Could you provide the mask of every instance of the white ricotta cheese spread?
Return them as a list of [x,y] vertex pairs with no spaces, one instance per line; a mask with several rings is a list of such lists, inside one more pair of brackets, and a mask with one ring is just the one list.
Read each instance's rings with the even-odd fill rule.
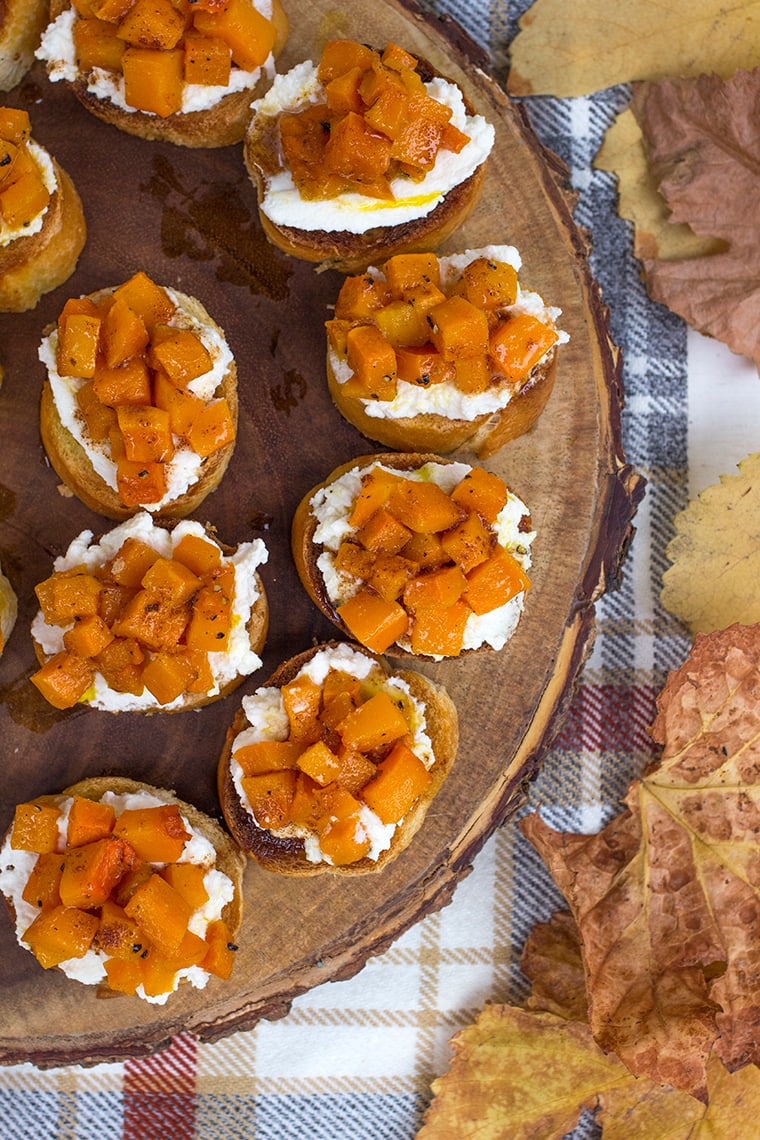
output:
[[[58,330],[54,328],[42,341],[38,351],[39,358],[46,368],[54,402],[61,422],[83,449],[97,474],[112,490],[117,491],[117,467],[111,456],[109,440],[97,441],[92,439],[77,404],[77,392],[87,381],[82,378],[60,375],[57,369]],[[167,323],[173,327],[192,330],[199,336],[213,363],[210,370],[187,385],[189,391],[207,402],[212,399],[233,360],[233,355],[224,337],[217,328],[200,321],[183,309],[179,295],[173,289],[163,286],[164,290],[177,307]],[[166,492],[160,501],[142,505],[146,511],[155,512],[182,495],[201,478],[203,460],[187,443],[174,436],[175,451],[171,460],[165,464]]]
[[[337,608],[361,588],[362,582],[350,575],[338,572],[335,567],[335,556],[342,541],[355,531],[348,520],[361,487],[362,475],[377,467],[385,469],[380,463],[350,470],[325,487],[319,489],[310,500],[310,507],[316,522],[313,542],[324,547],[317,560],[317,566],[322,576],[332,605]],[[504,605],[483,615],[470,614],[465,625],[462,649],[475,649],[485,645],[500,650],[513,634],[523,610],[525,597],[522,591]],[[529,513],[528,506],[512,492],[508,490],[508,499],[494,523],[494,529],[499,545],[511,554],[527,573],[531,563],[530,549],[536,532],[523,533],[519,529],[520,520]],[[441,464],[431,462],[418,469],[404,473],[406,477],[420,481],[432,480],[449,494],[472,468],[468,465],[456,462]],[[406,649],[411,649],[407,639],[400,639],[399,644]]]
[[[429,95],[452,110],[451,123],[469,137],[470,141],[459,153],[440,149],[433,169],[418,183],[400,176],[391,182],[394,202],[381,201],[351,191],[326,200],[305,200],[295,185],[289,170],[278,171],[268,179],[260,208],[274,224],[306,230],[341,231],[359,234],[376,227],[394,226],[425,217],[437,207],[449,191],[469,178],[488,156],[493,146],[495,135],[494,128],[481,115],[467,115],[461,90],[453,83],[437,78],[425,85]],[[273,118],[286,111],[290,112],[324,99],[324,89],[317,75],[317,65],[306,60],[284,75],[277,75],[266,95],[252,104],[252,117]]]
[[[396,396],[390,400],[362,399],[363,410],[371,418],[395,420],[427,413],[450,419],[474,420],[478,417],[502,410],[511,400],[515,392],[515,386],[506,381],[493,383],[483,393],[464,393],[454,382],[444,381],[426,388],[398,379]],[[460,278],[462,270],[472,261],[484,257],[509,264],[519,273],[521,259],[516,247],[505,245],[490,245],[479,249],[440,258],[442,285],[445,291]],[[516,302],[507,310],[511,317],[525,312],[554,329],[562,309],[547,306],[539,294],[522,288],[519,284]],[[330,366],[339,385],[345,383],[353,374],[345,358],[329,346],[328,351]],[[570,338],[565,331],[557,329],[557,344],[566,343]],[[368,273],[380,279],[385,279],[379,269],[369,268]]]
[[[26,224],[15,227],[9,227],[0,216],[0,248],[7,246],[12,242],[22,237],[33,236],[42,230],[49,205],[47,205]],[[31,139],[27,143],[27,149],[41,173],[44,184],[50,196],[59,188],[52,159],[46,150]]]
[[[405,710],[410,719],[412,734],[411,748],[428,769],[433,766],[435,758],[426,723],[424,708],[412,695],[405,681],[397,677],[389,677],[366,655],[345,644],[319,650],[299,672],[298,677],[305,675],[320,686],[331,669],[339,670],[363,680],[375,673],[379,681],[378,690],[403,694]],[[264,740],[287,740],[289,733],[289,724],[279,688],[263,686],[252,695],[243,698],[242,705],[249,725],[235,738],[231,755],[230,770],[239,799],[250,816],[255,819],[242,786],[244,773],[234,754],[239,748]],[[376,814],[363,804],[360,814],[361,825],[372,845],[366,857],[375,860],[390,846],[397,824],[383,824]],[[331,862],[330,858],[321,851],[317,835],[301,827],[290,825],[284,829],[272,833],[277,836],[294,836],[303,840],[306,858],[311,862]]]
[[[228,876],[215,868],[216,854],[212,844],[182,816],[184,827],[190,834],[178,862],[190,862],[207,868],[203,883],[209,896],[207,902],[193,913],[189,925],[191,932],[203,938],[210,923],[221,918],[224,908],[234,897],[234,885]],[[24,945],[24,934],[39,912],[22,897],[28,878],[38,857],[36,853],[12,849],[9,834],[0,850],[0,890],[12,903],[15,913],[17,939]],[[106,980],[104,964],[106,957],[100,950],[92,948],[82,957],[65,960],[59,967],[68,977],[85,984],[96,985]],[[106,791],[101,800],[113,806],[118,817],[123,811],[158,806],[165,802],[149,793],[142,791],[136,793],[116,794]],[[205,988],[209,975],[198,966],[181,969],[176,975],[174,989],[183,978],[197,988]],[[68,820],[72,799],[63,797],[60,804],[59,831],[59,851],[65,851]],[[165,1004],[169,993],[149,997],[139,985],[137,995],[152,1004]]]
[[[73,33],[73,27],[78,17],[75,8],[68,8],[59,15],[43,32],[35,57],[46,63],[51,81],[65,80],[72,83],[83,77],[77,65]],[[216,85],[183,84],[181,113],[209,110],[226,96],[237,91],[254,89],[261,76],[271,77],[274,73],[274,61],[271,55],[262,67],[249,72],[233,66],[227,86]],[[125,112],[132,113],[137,109],[126,103],[123,76],[100,68],[93,68],[88,76],[87,91],[102,100],[108,100]],[[267,19],[271,18],[272,10],[271,0],[257,0],[254,6]],[[142,114],[154,115],[152,111],[141,111]]]
[[[235,590],[229,647],[226,652],[209,653],[208,657],[215,684],[210,695],[216,695],[224,685],[242,675],[246,677],[261,667],[261,658],[251,650],[247,628],[253,606],[259,595],[255,577],[257,569],[268,560],[268,550],[261,538],[240,544],[229,560],[235,568]],[[173,550],[183,536],[189,534],[208,539],[208,535],[201,524],[192,520],[182,520],[170,531],[155,525],[148,514],[140,512],[103,536],[99,542],[93,542],[93,531],[86,530],[73,540],[66,553],[55,560],[54,571],[60,571],[80,566],[93,570],[113,557],[129,536],[149,545],[163,557],[170,558]],[[156,709],[170,711],[182,705],[182,697],[162,706],[146,688],[141,695],[115,692],[109,688],[101,674],[97,672],[93,687],[87,692],[85,700],[92,707],[110,712],[145,711]],[[31,635],[48,656],[63,650],[63,635],[69,627],[47,625],[39,611],[32,622]]]

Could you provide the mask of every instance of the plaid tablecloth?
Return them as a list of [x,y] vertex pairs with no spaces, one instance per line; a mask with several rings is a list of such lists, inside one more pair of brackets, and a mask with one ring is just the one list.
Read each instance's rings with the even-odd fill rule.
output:
[[[407,1140],[415,1135],[430,1097],[430,1081],[448,1068],[450,1036],[475,1018],[486,1001],[520,1001],[527,985],[516,963],[532,923],[545,918],[562,903],[536,854],[510,822],[487,843],[449,906],[418,924],[350,981],[329,983],[296,1000],[288,1016],[209,1046],[180,1035],[169,1049],[147,1060],[39,1071],[28,1065],[0,1068],[0,1140],[151,1140],[226,1140],[254,1136],[263,1140]],[[629,94],[617,87],[588,98],[527,100],[530,117],[541,140],[563,158],[579,196],[576,218],[593,236],[592,266],[611,311],[612,336],[624,351],[624,440],[628,458],[649,481],[621,588],[598,604],[597,640],[564,728],[531,791],[529,810],[539,805],[549,823],[561,828],[594,831],[612,814],[628,783],[653,756],[646,729],[667,670],[679,665],[690,645],[682,630],[659,606],[659,584],[675,513],[693,496],[757,447],[760,390],[754,366],[690,331],[674,315],[649,301],[631,252],[631,230],[617,217],[614,179],[592,169],[592,160],[608,125]],[[453,0],[428,6],[452,14],[491,55],[496,76],[505,75],[506,50],[527,1]],[[585,1119],[576,1131],[577,1137],[595,1136],[594,1124]],[[745,413],[739,420],[734,411],[739,391]]]

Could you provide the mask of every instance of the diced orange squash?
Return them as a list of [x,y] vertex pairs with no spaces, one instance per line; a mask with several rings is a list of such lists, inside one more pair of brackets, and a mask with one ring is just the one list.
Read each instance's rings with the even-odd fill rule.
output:
[[387,285],[393,298],[402,299],[422,286],[434,285],[440,290],[440,264],[435,253],[410,253],[394,255],[384,263],[383,270]]
[[119,23],[117,36],[135,47],[160,51],[169,51],[178,45],[185,31],[186,21],[179,7],[172,4],[170,0],[135,0]]
[[57,351],[57,368],[60,376],[71,376],[91,379],[95,372],[101,325],[100,319],[86,314],[71,314],[64,320],[59,336]]
[[513,305],[517,298],[518,279],[516,270],[508,263],[495,261],[486,257],[479,257],[470,262],[462,271],[466,298],[480,309],[492,310]]
[[518,382],[526,378],[531,370],[557,341],[558,335],[555,330],[526,313],[507,319],[490,334],[490,354],[496,368],[510,381]]
[[114,299],[123,298],[130,307],[139,313],[150,333],[156,325],[168,323],[175,311],[175,304],[163,288],[155,283],[143,271],[139,271],[113,291]]
[[45,662],[42,667],[30,676],[30,680],[49,704],[60,710],[72,707],[82,698],[94,681],[95,669],[90,661],[64,650],[56,654]]
[[296,782],[293,796],[289,810],[289,819],[292,824],[313,830],[324,813],[324,789],[303,772],[297,771]]
[[412,531],[402,523],[384,507],[380,507],[356,532],[355,538],[364,548],[374,552],[384,551],[393,554],[399,552],[411,536]]
[[454,364],[456,385],[464,394],[475,395],[484,392],[492,382],[492,373],[488,358],[484,355],[459,357]]
[[142,932],[159,952],[171,955],[177,951],[187,931],[192,909],[185,899],[158,874],[154,873],[138,886],[124,907],[125,913],[136,922]]
[[116,582],[122,585],[135,588],[139,587],[151,565],[160,557],[158,551],[150,545],[132,537],[128,537],[121,546],[109,565],[109,572]]
[[22,941],[27,944],[44,969],[52,968],[71,958],[82,958],[90,948],[98,926],[98,916],[79,909],[61,905],[41,912],[23,934]]
[[30,170],[16,178],[9,185],[5,184],[0,189],[0,213],[10,229],[28,225],[46,208],[50,199],[50,194],[37,171]]
[[444,552],[439,534],[419,532],[421,533],[413,533],[411,538],[401,550],[400,555],[407,560],[418,565],[422,569],[428,569],[443,565],[448,559],[448,555]]
[[361,489],[354,503],[349,519],[351,526],[356,527],[362,526],[375,511],[387,503],[392,488],[403,480],[403,476],[399,475],[392,471],[376,466],[361,477]]
[[162,877],[181,895],[194,911],[203,907],[208,900],[209,896],[205,883],[206,870],[202,866],[192,863],[173,863],[166,866],[161,872]]
[[79,387],[76,393],[76,398],[78,409],[84,419],[87,432],[94,442],[103,442],[108,440],[113,429],[118,426],[117,416],[114,409],[103,404],[95,392],[93,383],[90,381]]
[[179,49],[164,51],[127,47],[122,58],[122,65],[125,87],[125,100],[128,105],[138,110],[154,113],[160,117],[167,117],[181,111],[184,68],[184,52]]
[[216,682],[208,654],[201,650],[188,647],[186,651],[195,673],[194,678],[187,684],[187,692],[209,694],[215,688]]
[[131,845],[115,835],[111,834],[103,838],[68,849],[63,857],[63,866],[59,888],[62,903],[66,906],[90,909],[101,905],[109,896],[125,873],[137,864],[137,857]]
[[177,804],[164,804],[142,808],[125,809],[116,820],[113,834],[129,843],[141,859],[150,863],[166,863],[177,862],[181,856],[186,842],[191,836],[185,825]]
[[219,567],[221,563],[221,550],[215,543],[196,535],[185,533],[173,549],[173,557],[175,561],[184,565],[196,575],[200,577]]
[[180,650],[176,652],[168,651],[154,653],[143,667],[142,676],[143,683],[160,705],[168,705],[185,693],[196,675],[197,670],[186,651]]
[[244,775],[249,776],[282,769],[295,769],[304,746],[298,740],[263,740],[238,747],[233,754],[234,758],[240,765]]
[[348,574],[365,581],[369,579],[374,561],[374,555],[369,551],[353,542],[344,539],[335,555],[335,569],[340,573]]
[[208,948],[206,955],[201,963],[202,968],[208,973],[225,980],[230,977],[234,966],[235,954],[238,948],[233,941],[228,926],[223,920],[219,919],[209,924],[206,934],[206,941]]
[[123,503],[127,506],[158,503],[163,499],[166,493],[166,476],[164,464],[157,462],[141,462],[120,458],[117,462],[117,486],[119,495]]
[[400,521],[412,531],[419,532],[437,533],[452,528],[463,516],[463,511],[438,484],[431,481],[405,479],[393,488],[388,500],[388,508],[396,517]]
[[102,586],[98,579],[80,568],[55,573],[35,587],[35,592],[46,623],[53,625],[67,625],[76,618],[98,613],[99,600]]
[[422,574],[410,581],[405,588],[403,600],[406,608],[416,614],[418,610],[434,607],[447,608],[454,605],[464,593],[468,586],[468,580],[458,565],[449,565]]
[[399,823],[433,780],[431,775],[417,755],[404,742],[398,742],[384,759],[378,763],[376,776],[360,790],[360,799],[386,824]]
[[331,668],[327,674],[322,684],[322,700],[324,706],[328,706],[338,695],[347,694],[353,703],[358,703],[360,697],[361,685],[360,679],[348,672],[339,669]]
[[226,87],[229,83],[231,67],[231,52],[228,44],[219,37],[206,35],[187,35],[184,41],[184,79],[186,83],[207,86],[217,85]]
[[[91,4],[93,15],[104,21],[117,24],[130,8],[133,0],[84,0],[84,2]],[[77,4],[81,4],[83,0],[77,0]]]
[[391,301],[373,315],[373,320],[389,345],[396,349],[407,346],[421,347],[429,341],[431,332],[428,315],[444,298],[444,294],[430,285],[426,289],[402,299]]
[[154,367],[160,367],[177,387],[182,388],[212,369],[213,363],[209,353],[199,336],[191,330],[171,329],[171,334],[151,347],[151,362]]
[[201,579],[183,563],[173,558],[159,557],[153,561],[140,582],[144,588],[160,596],[163,604],[177,606],[189,600],[201,585]]
[[71,653],[86,658],[97,656],[110,642],[113,638],[110,628],[99,614],[94,614],[75,619],[73,627],[64,633],[63,638],[64,647]]
[[466,573],[487,559],[490,554],[495,541],[494,537],[477,512],[471,512],[467,517],[455,526],[441,535],[441,544],[447,555]]
[[328,699],[323,696],[322,708],[319,717],[321,725],[330,732],[352,711],[356,704],[349,690],[343,690]]
[[467,576],[468,581],[465,599],[472,610],[481,615],[505,604],[518,594],[528,589],[531,581],[516,558],[498,546],[490,557],[471,571]]
[[475,511],[488,523],[494,523],[508,500],[507,487],[499,476],[480,467],[472,467],[452,492],[451,500],[469,511]]
[[433,169],[441,144],[442,134],[452,110],[433,99],[424,91],[410,95],[408,103],[406,124],[403,130],[392,142],[391,156],[400,164],[402,170],[407,170],[413,179]]
[[290,820],[290,808],[296,788],[296,772],[292,769],[283,769],[245,777],[240,783],[259,827],[275,830],[285,825]]
[[45,854],[56,851],[59,839],[59,827],[60,809],[54,804],[30,801],[16,806],[10,844],[13,849]]
[[84,73],[96,67],[107,71],[120,72],[125,45],[124,40],[119,38],[112,22],[92,17],[76,19],[72,30],[77,68]]
[[448,122],[443,127],[441,131],[440,142],[440,148],[459,154],[470,142],[470,137],[464,132],[450,122]]
[[419,568],[417,563],[404,558],[399,555],[380,553],[375,556],[371,570],[367,578],[367,582],[378,594],[383,599],[393,601],[399,598],[403,592],[406,585],[417,573]]
[[367,855],[371,847],[371,841],[364,827],[358,817],[350,817],[331,821],[320,831],[319,842],[322,854],[335,866],[343,866],[352,864]]
[[32,869],[22,892],[22,898],[30,905],[41,911],[51,909],[61,904],[59,888],[63,863],[61,855],[56,853],[48,853],[39,855]]
[[91,800],[78,795],[73,797],[69,811],[67,827],[67,846],[78,847],[109,836],[112,832],[116,817],[113,806],[108,803]]
[[425,388],[435,384],[454,380],[455,374],[453,365],[443,360],[440,354],[431,344],[423,342],[419,345],[401,345],[396,347],[397,379]]
[[200,34],[217,36],[229,45],[235,66],[250,72],[261,67],[270,55],[276,39],[276,30],[274,24],[260,13],[250,0],[230,0],[225,8],[214,12],[196,11],[193,20],[195,28]]
[[109,578],[104,581],[100,600],[99,615],[110,628],[119,617],[122,611],[128,602],[138,592],[134,587],[123,586]]
[[327,84],[337,76],[341,75],[357,67],[363,71],[371,67],[376,57],[376,53],[370,48],[363,44],[347,39],[339,39],[335,38],[326,42],[324,46],[318,67],[318,77],[323,84]]
[[440,657],[458,656],[462,649],[465,626],[472,611],[464,599],[460,599],[448,608],[434,607],[423,607],[415,612],[410,638],[412,653]]
[[28,111],[18,108],[4,106],[0,108],[0,138],[16,145],[21,146],[27,142],[31,135],[31,121]]
[[133,996],[142,982],[142,975],[139,955],[134,955],[131,959],[115,958],[109,958],[104,963],[109,989],[117,993],[122,993]]
[[137,889],[155,873],[154,867],[149,862],[140,862],[131,870],[126,873],[113,892],[112,901],[123,908],[131,898]]
[[320,737],[319,716],[322,696],[321,687],[306,674],[302,674],[281,686],[280,691],[284,709],[288,719],[291,739],[309,744]]
[[454,361],[463,356],[485,355],[489,350],[489,330],[487,318],[483,312],[465,298],[454,295],[432,308],[429,314],[431,332],[430,339],[445,360]]
[[391,152],[391,141],[376,132],[365,122],[364,116],[350,112],[332,124],[325,150],[324,158],[327,169],[349,180],[357,191],[362,192],[366,187],[370,188],[372,197],[393,197],[390,188],[381,177],[390,166]]
[[382,653],[406,633],[409,621],[406,611],[398,602],[385,600],[371,590],[360,590],[337,608],[336,612],[341,620],[356,638],[365,646],[375,652]]
[[409,725],[406,717],[396,701],[385,690],[381,690],[358,707],[338,726],[338,730],[345,745],[366,754],[370,750],[386,747],[409,732]]
[[381,56],[381,60],[384,66],[396,71],[401,71],[405,69],[414,70],[418,64],[418,60],[406,50],[393,42],[389,42],[383,51]]
[[233,443],[236,437],[236,428],[228,402],[225,398],[218,398],[204,405],[193,418],[186,434],[189,444],[197,454],[204,458]]
[[376,765],[359,751],[352,749],[343,749],[340,759],[341,765],[338,782],[354,796],[373,778],[376,771]]
[[126,692],[140,696],[145,688],[142,681],[142,664],[146,656],[135,639],[116,637],[95,658],[97,668],[110,688],[118,692]]
[[195,421],[206,406],[204,401],[190,391],[177,389],[162,371],[158,371],[154,373],[153,388],[153,401],[156,407],[163,409],[168,413],[170,426],[173,433],[186,439]]
[[201,587],[196,597],[186,636],[187,644],[190,648],[207,652],[224,652],[228,649],[232,615],[232,603],[234,599],[234,578],[227,577],[214,585]]
[[145,947],[145,939],[136,923],[127,916],[123,908],[111,899],[106,899],[100,907],[98,931],[96,937],[96,946],[110,958],[125,960],[136,959]]
[[190,613],[189,606],[182,606],[171,609],[160,605],[152,592],[142,589],[127,603],[120,617],[111,628],[116,637],[135,639],[150,649],[158,651],[176,646],[183,635],[188,624]]
[[325,97],[328,108],[334,114],[340,116],[353,112],[358,114],[362,112],[364,107],[359,88],[363,72],[360,68],[356,67],[341,75],[337,76],[325,85]]
[[341,767],[339,757],[321,740],[315,742],[303,751],[298,760],[298,767],[320,785],[325,786],[337,779]]
[[379,329],[372,325],[358,325],[349,330],[347,337],[347,363],[358,383],[368,396],[376,396],[382,399],[392,399],[396,390],[396,356],[392,347],[385,339]]
[[368,273],[345,278],[335,303],[335,319],[340,320],[358,321],[370,319],[388,300],[384,284]]
[[110,407],[116,407],[127,404],[144,405],[151,403],[151,391],[150,374],[145,360],[141,357],[134,357],[120,366],[109,368],[101,358],[97,361],[93,378],[93,390],[102,403]]
[[148,331],[142,318],[138,312],[131,308],[123,297],[115,297],[105,316],[102,328],[102,344],[108,368],[118,367],[133,357],[142,354],[150,341]]

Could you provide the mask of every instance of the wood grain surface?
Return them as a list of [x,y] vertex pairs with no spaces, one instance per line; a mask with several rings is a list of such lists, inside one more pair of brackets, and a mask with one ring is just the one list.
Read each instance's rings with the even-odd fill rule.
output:
[[[255,192],[245,172],[240,146],[204,152],[136,139],[98,121],[37,66],[3,101],[30,110],[35,137],[52,152],[77,183],[88,221],[88,240],[75,275],[28,314],[0,316],[0,361],[6,373],[0,393],[0,559],[20,598],[18,623],[0,663],[0,731],[3,777],[0,787],[0,830],[8,827],[16,803],[91,775],[122,774],[164,786],[216,816],[215,767],[241,695],[256,689],[283,659],[335,634],[301,588],[289,554],[290,519],[299,498],[339,463],[377,449],[341,419],[330,402],[325,380],[323,327],[340,285],[339,276],[290,259],[267,244],[257,219]],[[488,76],[478,51],[451,21],[433,22],[408,3],[372,0],[339,13],[329,2],[290,1],[291,34],[279,68],[319,55],[324,39],[343,34],[381,46],[393,39],[459,83],[477,109],[495,123],[497,138],[481,202],[446,251],[499,242],[514,243],[524,256],[521,281],[563,309],[560,323],[569,333],[550,404],[535,429],[488,462],[530,505],[535,526],[533,585],[519,629],[506,649],[425,668],[447,686],[459,709],[462,742],[454,770],[410,848],[382,874],[359,879],[283,879],[250,863],[246,873],[244,922],[234,977],[198,991],[186,985],[161,1008],[131,998],[98,999],[94,991],[41,968],[16,942],[10,922],[0,913],[0,1062],[85,1063],[150,1053],[182,1029],[210,1041],[286,1012],[292,997],[324,981],[349,976],[420,917],[446,903],[488,835],[515,811],[566,710],[593,631],[593,602],[616,576],[643,483],[621,456],[619,367],[600,299],[590,278],[583,235],[574,227],[558,161],[541,150],[522,114]],[[235,694],[200,711],[170,716],[112,715],[82,708],[59,714],[44,704],[27,678],[35,665],[29,627],[36,608],[33,589],[80,530],[105,531],[113,525],[62,494],[39,441],[38,404],[44,372],[36,354],[42,333],[68,297],[119,283],[138,269],[200,299],[227,334],[238,364],[241,422],[236,451],[222,485],[195,514],[230,545],[261,535],[271,554],[262,572],[272,612],[263,668]]]

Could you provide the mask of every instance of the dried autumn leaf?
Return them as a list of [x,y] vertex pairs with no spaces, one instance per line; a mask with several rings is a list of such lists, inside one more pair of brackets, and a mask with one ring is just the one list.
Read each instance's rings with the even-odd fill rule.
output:
[[535,924],[526,940],[521,957],[521,970],[532,982],[532,990],[525,1003],[526,1008],[551,1013],[569,1020],[588,1020],[588,1003],[580,941],[577,925],[569,912],[556,912],[548,922]]
[[636,85],[631,106],[643,136],[650,171],[676,223],[686,223],[695,234],[725,242],[725,251],[681,260],[644,259],[647,289],[654,300],[661,302],[695,328],[724,342],[735,352],[752,358],[760,367],[760,149],[760,67],[752,71],[740,71],[725,81],[713,74]]
[[760,453],[755,453],[739,463],[739,475],[721,476],[720,482],[706,489],[675,518],[675,535],[666,548],[666,554],[672,565],[664,572],[661,599],[663,607],[686,624],[693,634],[723,629],[735,623],[749,625],[760,622],[760,595],[756,589],[760,576]]
[[635,1074],[644,1074],[705,1100],[708,1057],[713,1050],[732,1072],[760,1058],[760,626],[737,627],[697,637],[685,665],[671,674],[659,698],[652,736],[662,747],[661,761],[631,786],[625,799],[627,808],[598,835],[563,834],[550,829],[535,813],[525,818],[520,826],[541,854],[579,925],[589,997],[589,1019],[594,1038],[604,1050],[615,1051]]
[[507,87],[513,95],[582,96],[617,84],[640,80],[653,80],[672,75],[695,76],[704,72],[729,77],[735,70],[752,68],[760,58],[760,5],[754,0],[725,5],[724,0],[670,0],[666,5],[652,0],[618,0],[613,9],[597,0],[576,0],[572,5],[563,0],[536,0],[519,21],[519,31],[511,46],[511,70]]
[[615,174],[618,184],[618,214],[634,224],[633,251],[637,258],[681,259],[709,255],[724,248],[724,244],[713,239],[699,237],[686,225],[672,223],[668,209],[648,165],[641,129],[629,107],[619,115],[606,133],[601,147],[594,160],[594,167]]

